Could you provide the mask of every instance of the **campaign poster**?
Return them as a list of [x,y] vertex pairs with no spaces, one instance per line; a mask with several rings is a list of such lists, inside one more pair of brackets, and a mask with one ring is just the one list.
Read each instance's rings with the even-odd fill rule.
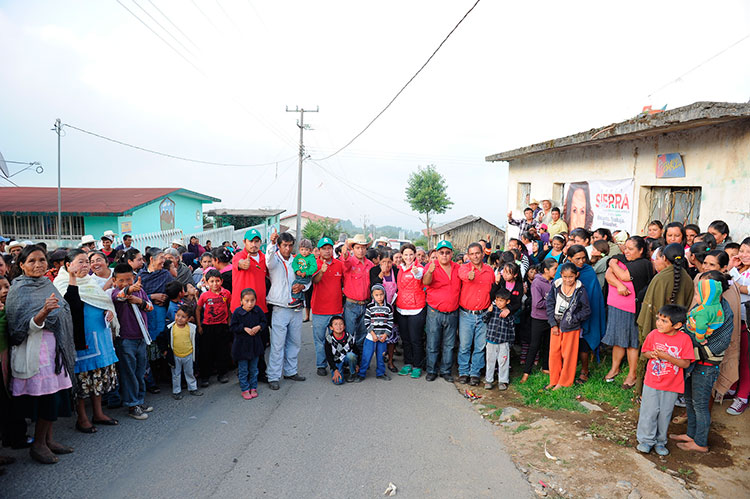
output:
[[565,187],[565,201],[563,209],[563,218],[570,230],[581,227],[591,231],[602,227],[612,230],[625,230],[632,233],[633,215],[633,200],[634,182],[632,178],[622,180],[597,180],[567,183]]

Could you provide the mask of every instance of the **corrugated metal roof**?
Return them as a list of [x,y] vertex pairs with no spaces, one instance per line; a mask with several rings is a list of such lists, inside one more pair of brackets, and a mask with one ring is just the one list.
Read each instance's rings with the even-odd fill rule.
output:
[[451,230],[469,223],[472,223],[476,221],[481,220],[481,217],[469,215],[448,223],[438,227],[433,228],[433,231],[437,234],[442,234],[447,232]]
[[[341,219],[331,217],[327,217],[319,215],[306,211],[301,211],[301,218],[306,218],[311,221],[320,221],[328,219],[334,222],[339,222]],[[282,220],[288,220],[292,218],[296,218],[296,212],[295,214],[289,215],[280,219]]]
[[222,215],[231,216],[254,217],[271,217],[287,211],[283,209],[229,209],[217,208],[207,212],[207,215],[212,216]]
[[[66,214],[117,215],[127,214],[140,207],[165,196],[172,194],[176,194],[197,199],[206,202],[220,202],[220,199],[184,189],[171,187],[173,188],[62,188],[61,196],[62,212]],[[2,187],[0,191],[0,213],[10,214],[17,213],[57,213],[57,188],[37,187]]]

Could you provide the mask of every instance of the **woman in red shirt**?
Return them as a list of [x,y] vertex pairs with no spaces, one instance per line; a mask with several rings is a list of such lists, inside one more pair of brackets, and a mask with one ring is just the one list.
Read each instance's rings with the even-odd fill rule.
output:
[[396,307],[398,324],[404,348],[404,365],[398,374],[404,376],[409,375],[417,380],[421,375],[424,362],[424,330],[426,318],[426,297],[422,281],[424,269],[416,260],[416,249],[413,244],[407,243],[400,247],[403,260],[397,276],[398,293],[396,300]]

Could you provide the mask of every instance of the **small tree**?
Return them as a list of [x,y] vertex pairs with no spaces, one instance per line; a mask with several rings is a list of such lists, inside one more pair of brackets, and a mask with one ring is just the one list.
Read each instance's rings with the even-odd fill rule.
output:
[[431,227],[431,215],[445,213],[449,207],[455,204],[447,197],[445,180],[441,174],[435,169],[435,165],[431,164],[424,168],[418,167],[417,171],[410,174],[407,187],[405,192],[407,200],[413,210],[425,215],[425,220],[421,219],[426,225],[428,235],[427,240],[429,241],[432,234]]
[[303,237],[311,240],[315,245],[322,237],[328,237],[336,241],[341,230],[339,223],[327,218],[319,221],[309,221],[302,230]]

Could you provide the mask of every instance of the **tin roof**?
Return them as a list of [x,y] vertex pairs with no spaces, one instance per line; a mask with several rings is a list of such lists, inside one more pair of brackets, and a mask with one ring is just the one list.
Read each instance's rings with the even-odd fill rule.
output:
[[232,209],[216,208],[206,212],[208,216],[217,216],[222,215],[229,216],[252,217],[264,217],[262,218],[271,217],[280,214],[287,210],[281,209]]
[[486,157],[485,161],[510,161],[535,154],[594,145],[604,142],[613,142],[638,138],[743,119],[750,120],[750,103],[697,102],[690,105],[651,114],[642,113],[631,119],[568,136],[547,141],[492,155]]
[[[167,195],[179,195],[196,199],[206,203],[222,201],[220,199],[184,189],[171,187],[173,188],[62,188],[61,197],[62,213],[70,215],[115,215],[119,216],[129,214],[135,210]],[[0,192],[0,213],[9,214],[44,214],[57,212],[57,188],[43,187],[1,187]]]

